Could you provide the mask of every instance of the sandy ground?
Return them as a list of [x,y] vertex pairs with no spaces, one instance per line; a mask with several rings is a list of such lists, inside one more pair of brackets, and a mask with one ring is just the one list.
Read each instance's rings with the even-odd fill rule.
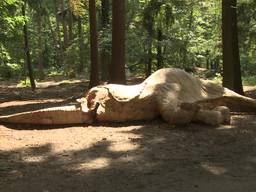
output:
[[[65,127],[16,125],[0,125],[0,192],[110,192],[173,192],[256,192],[256,115],[233,115],[231,126],[212,127],[194,124],[180,127],[173,127],[160,120],[122,124],[96,124],[92,126],[75,126]],[[48,88],[43,88],[34,93],[26,89],[20,89],[0,86],[0,115],[18,112],[66,103],[68,98],[79,93],[86,88],[82,83],[75,83],[71,85],[58,85]]]

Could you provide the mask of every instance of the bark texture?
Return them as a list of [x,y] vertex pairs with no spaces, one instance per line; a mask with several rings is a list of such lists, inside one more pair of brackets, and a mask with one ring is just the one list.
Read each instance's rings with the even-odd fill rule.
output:
[[110,70],[110,79],[111,83],[124,84],[126,83],[125,72],[125,0],[117,0],[112,2],[112,12],[113,16],[112,21],[112,62]]
[[[31,61],[30,52],[28,33],[27,24],[26,22],[23,27],[24,40],[24,44],[25,56],[26,56],[25,60],[27,64],[29,77],[32,90],[34,91],[36,87],[34,77],[32,65]],[[26,14],[26,1],[24,1],[24,5],[22,7],[22,14],[25,18]]]
[[89,86],[90,88],[95,86],[99,84],[99,74],[98,54],[98,47],[97,30],[97,26],[96,9],[95,0],[89,0],[89,10],[90,28],[90,48],[91,52],[90,56],[91,58],[91,64],[90,81]]
[[222,0],[222,31],[223,53],[223,86],[228,88],[240,94],[244,94],[243,90],[241,77],[240,60],[238,43],[237,22],[237,4],[236,0]]

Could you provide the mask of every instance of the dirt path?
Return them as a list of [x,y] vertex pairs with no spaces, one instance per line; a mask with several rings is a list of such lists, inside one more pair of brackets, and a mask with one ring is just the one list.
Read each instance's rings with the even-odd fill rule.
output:
[[[93,126],[47,127],[16,125],[0,125],[0,192],[7,192],[117,192],[139,192],[143,191],[152,192],[231,192],[256,192],[256,117],[252,115],[232,116],[232,126],[209,127],[193,124],[182,127],[173,127],[159,120],[151,122],[142,122],[127,124],[97,124]],[[66,99],[84,89],[83,85],[78,83],[70,86],[59,86],[47,89],[42,89],[33,94],[28,90],[21,89],[15,90],[8,88],[0,88],[0,114],[8,114],[14,111],[24,111],[47,106],[52,106],[54,102],[65,103]]]

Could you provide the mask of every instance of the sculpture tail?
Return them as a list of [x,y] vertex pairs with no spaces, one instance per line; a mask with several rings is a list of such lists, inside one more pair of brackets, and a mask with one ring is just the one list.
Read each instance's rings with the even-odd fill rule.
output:
[[230,108],[231,111],[236,112],[243,112],[252,113],[256,113],[256,100],[254,99],[249,98],[241,96],[242,97],[234,97],[230,96],[232,97],[224,97],[223,104]]
[[40,110],[33,111],[20,113],[11,115],[4,116],[0,116],[0,122],[7,123],[19,123],[32,124],[51,125],[72,124],[91,123],[93,120],[93,114],[90,112],[87,113],[82,111],[80,108],[78,108],[74,105],[70,106],[68,106],[58,107],[48,108]]
[[245,96],[240,95],[226,88],[225,89],[224,101],[229,108],[230,106],[231,111],[238,112],[245,112],[256,113],[256,100]]
[[198,103],[202,106],[207,108],[213,108],[217,106],[222,106],[220,105],[227,106],[233,112],[237,112],[254,113],[252,114],[256,113],[256,100],[251,98],[240,95],[226,88],[225,87],[225,91],[222,97],[211,99],[204,101],[199,101]]

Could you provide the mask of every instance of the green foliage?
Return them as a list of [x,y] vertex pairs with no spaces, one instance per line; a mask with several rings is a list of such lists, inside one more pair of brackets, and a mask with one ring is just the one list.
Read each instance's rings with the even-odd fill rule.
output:
[[6,63],[8,64],[4,64],[0,65],[0,79],[10,79],[16,77],[16,78],[19,77],[22,71],[22,67],[20,65],[16,64],[12,64]]
[[85,14],[85,10],[84,12],[85,8],[85,4],[83,3],[86,3],[80,0],[69,0],[69,5],[71,9],[75,16],[76,15],[78,17],[83,17]]
[[19,50],[19,45],[15,44],[20,38],[21,32],[20,34],[19,30],[23,29],[21,28],[25,21],[25,18],[22,16],[20,14],[17,10],[20,5],[21,7],[22,1],[20,0],[3,0],[5,1],[0,1],[0,24],[1,28],[0,33],[0,79],[4,79],[17,78],[21,73],[22,72],[20,63],[21,56],[17,51],[18,48]]
[[211,80],[214,80],[212,81],[220,85],[222,84],[222,75],[220,73],[216,73],[215,77]]
[[69,46],[65,52],[65,55],[67,55],[64,65],[63,70],[64,68],[64,72],[67,76],[72,78],[75,77],[78,70],[78,68],[79,64],[77,59],[75,58],[79,58],[79,51],[77,45],[73,44],[74,45]]
[[24,79],[26,80],[20,80],[17,85],[17,87],[21,88],[30,87],[31,87],[30,80],[28,77],[26,78]]
[[256,84],[256,76],[254,75],[252,76],[244,76],[242,80],[243,81],[243,85],[248,86],[255,86]]
[[239,38],[241,57],[241,65],[243,74],[255,75],[256,65],[256,56],[255,52],[256,48],[256,14],[254,10],[256,9],[256,2],[253,0],[240,0],[242,1],[238,1],[238,22],[239,34]]
[[52,66],[54,67],[51,67],[47,69],[47,73],[49,77],[60,76],[61,76],[65,75],[63,70],[59,68]]
[[174,22],[173,10],[173,6],[171,2],[172,1],[166,0],[167,1],[159,0],[155,0],[153,1],[149,1],[145,8],[143,12],[143,24],[150,36],[152,36],[156,35],[157,30],[160,29],[164,29],[168,30],[169,26]]
[[[149,58],[148,51],[150,47],[152,52],[151,57],[154,71],[156,69],[157,53],[157,49],[160,44],[162,55],[165,67],[173,66],[187,69],[192,71],[194,67],[202,67],[217,72],[216,81],[220,81],[220,74],[222,67],[221,32],[221,1],[203,0],[130,0],[126,2],[126,65],[132,74],[143,74],[145,71],[145,66]],[[64,0],[64,5],[62,8],[60,0],[27,0],[27,16],[25,19],[21,14],[21,7],[23,4],[23,0],[1,0],[0,5],[0,72],[1,78],[22,78],[26,72],[24,60],[23,25],[27,20],[32,62],[36,75],[40,76],[40,69],[39,64],[41,60],[43,66],[43,70],[46,74],[51,76],[58,75],[65,75],[70,77],[74,77],[79,73],[89,76],[89,64],[90,60],[89,37],[88,7],[87,1],[77,0]],[[243,75],[252,77],[255,73],[256,69],[256,1],[252,0],[240,0],[238,3],[238,17],[241,66]],[[110,11],[110,22],[108,26],[103,29],[101,26],[101,0],[97,0],[98,11],[99,47],[100,51],[104,50],[111,56],[111,8]],[[80,62],[78,26],[78,18],[82,18],[82,27],[84,38],[84,51],[83,56],[86,63],[82,66]],[[64,45],[64,24],[67,29],[68,43]],[[162,40],[160,42],[156,34],[161,30],[163,34]],[[247,82],[254,82],[253,78]]]
[[102,50],[104,49],[105,50],[111,54],[111,48],[112,44],[110,43],[112,43],[112,39],[110,27],[106,27],[108,28],[105,28],[100,31],[99,32],[99,49]]

